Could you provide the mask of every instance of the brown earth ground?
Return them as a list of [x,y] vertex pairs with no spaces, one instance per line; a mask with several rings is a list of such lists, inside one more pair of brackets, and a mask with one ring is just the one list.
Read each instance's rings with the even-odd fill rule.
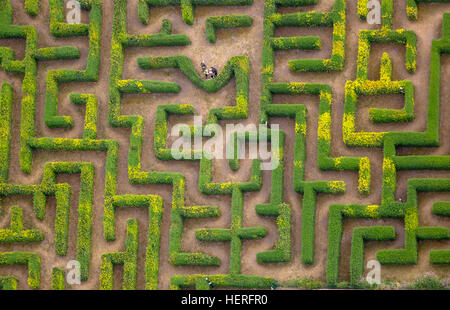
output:
[[[221,267],[175,267],[168,262],[168,252],[171,202],[171,187],[164,185],[131,185],[128,180],[127,163],[130,130],[111,128],[107,122],[107,113],[112,12],[112,1],[104,1],[100,81],[93,83],[73,83],[60,85],[59,114],[72,116],[75,123],[74,129],[50,129],[42,122],[47,70],[66,68],[84,69],[88,50],[87,38],[55,38],[49,34],[49,16],[47,0],[42,2],[40,15],[32,19],[24,12],[22,1],[13,1],[15,24],[35,26],[39,34],[39,47],[74,45],[82,51],[80,60],[39,62],[36,126],[37,136],[77,138],[82,136],[85,109],[71,104],[68,97],[71,92],[94,93],[99,99],[98,138],[114,139],[120,142],[118,194],[160,194],[165,200],[162,227],[159,288],[168,289],[171,275],[200,273],[204,274],[227,273],[230,251],[228,243],[200,243],[194,236],[195,229],[209,227],[229,228],[231,199],[227,196],[204,196],[197,189],[199,163],[157,161],[153,151],[153,125],[157,104],[192,103],[198,114],[205,118],[212,107],[234,105],[235,86],[231,83],[216,94],[209,94],[197,88],[179,71],[171,69],[144,71],[137,66],[136,59],[143,56],[187,55],[196,65],[202,61],[221,70],[229,58],[236,55],[248,55],[251,63],[249,118],[243,123],[258,123],[261,82],[260,74],[263,21],[263,1],[258,0],[250,7],[200,7],[196,9],[194,26],[184,25],[179,7],[151,9],[149,26],[142,25],[137,19],[137,0],[130,0],[128,7],[128,32],[133,33],[154,33],[159,31],[162,19],[172,19],[174,33],[184,33],[191,39],[192,45],[185,47],[155,48],[127,48],[125,54],[124,79],[147,79],[176,81],[183,88],[180,94],[125,95],[122,104],[122,114],[141,115],[146,121],[142,162],[142,170],[174,171],[183,172],[187,181],[186,205],[218,205],[222,213],[220,219],[186,220],[182,249],[217,255],[222,261]],[[268,202],[270,197],[270,172],[263,172],[263,189],[245,195],[244,226],[265,226],[269,234],[260,241],[244,241],[242,255],[242,273],[275,277],[279,281],[308,276],[324,281],[327,250],[328,206],[333,203],[379,204],[381,200],[382,168],[382,153],[380,149],[348,148],[342,142],[342,124],[345,81],[355,79],[359,29],[377,28],[357,19],[355,1],[347,1],[347,28],[346,65],[343,72],[327,73],[291,73],[287,66],[287,60],[299,58],[328,58],[331,50],[331,29],[307,29],[288,27],[276,29],[276,36],[320,35],[324,48],[318,52],[296,51],[281,51],[276,53],[275,82],[317,82],[331,84],[333,92],[332,156],[368,156],[372,163],[372,194],[366,198],[357,192],[357,172],[324,172],[319,170],[316,163],[318,98],[306,96],[275,96],[274,103],[304,103],[308,110],[306,180],[344,180],[347,185],[347,193],[342,195],[318,195],[316,220],[315,265],[307,266],[301,263],[301,197],[292,188],[292,174],[294,121],[286,119],[271,119],[272,124],[278,124],[286,134],[285,200],[292,208],[292,228],[293,258],[290,263],[260,265],[256,261],[256,253],[273,248],[277,238],[277,230],[274,218],[257,216],[254,209],[255,204]],[[53,161],[84,161],[94,163],[96,170],[95,181],[91,267],[89,280],[73,289],[98,289],[101,254],[124,250],[126,223],[127,218],[139,218],[140,238],[138,288],[144,288],[144,265],[148,217],[147,209],[119,208],[116,213],[117,241],[107,243],[102,235],[105,153],[34,151],[32,173],[26,176],[18,167],[21,88],[21,75],[0,71],[0,81],[11,82],[15,90],[11,153],[10,184],[39,184],[45,163]],[[403,46],[388,44],[373,44],[370,59],[369,79],[378,79],[379,61],[383,52],[389,52],[394,62],[393,80],[411,79],[416,88],[416,120],[407,124],[370,124],[367,111],[369,106],[399,108],[404,104],[401,97],[360,98],[357,129],[375,131],[406,130],[424,131],[425,127],[429,84],[429,59],[432,39],[441,38],[442,12],[450,9],[448,4],[419,5],[419,21],[407,21],[404,0],[395,1],[394,27],[414,30],[418,37],[417,74],[409,74],[404,67],[405,50]],[[42,258],[41,288],[49,289],[52,267],[64,268],[68,261],[75,258],[79,176],[60,175],[57,181],[70,183],[72,190],[68,256],[58,257],[54,250],[55,198],[49,198],[45,220],[41,222],[34,218],[31,197],[8,197],[2,201],[0,227],[8,226],[10,206],[17,205],[23,208],[25,228],[35,228],[43,231],[46,237],[41,243],[17,245],[0,245],[0,251],[26,250],[38,253]],[[345,220],[340,272],[341,280],[348,280],[351,235],[354,227],[370,225],[393,225],[398,238],[391,242],[367,242],[365,260],[373,260],[378,249],[403,248],[404,238],[403,221],[390,219],[374,220]],[[430,266],[428,252],[432,249],[449,249],[450,242],[426,242],[419,243],[419,264],[415,266],[382,266],[382,278],[410,281],[420,272],[434,271],[443,276],[450,274],[450,268]],[[398,155],[419,154],[448,155],[449,109],[448,105],[450,90],[450,57],[442,56],[441,100],[441,146],[437,148],[398,148]],[[205,37],[205,20],[209,15],[248,14],[254,19],[253,27],[218,31],[217,44],[210,44]],[[450,227],[450,219],[432,215],[431,206],[435,201],[449,201],[450,193],[419,194],[419,225]],[[246,181],[250,175],[250,160],[243,161],[239,172],[231,172],[225,160],[215,160],[214,165],[214,181]],[[406,180],[413,177],[450,177],[447,171],[405,171],[398,173],[397,199],[406,199]],[[0,274],[15,275],[19,280],[19,288],[26,289],[26,266],[0,266]],[[24,40],[0,40],[0,45],[13,47],[20,60],[24,54]],[[334,0],[321,0],[317,6],[300,9],[322,11],[331,10]],[[123,268],[115,268],[115,288],[120,288]],[[188,118],[170,117],[169,126],[192,120]],[[279,12],[295,12],[299,8],[281,8]],[[83,12],[82,22],[88,22],[88,14]]]

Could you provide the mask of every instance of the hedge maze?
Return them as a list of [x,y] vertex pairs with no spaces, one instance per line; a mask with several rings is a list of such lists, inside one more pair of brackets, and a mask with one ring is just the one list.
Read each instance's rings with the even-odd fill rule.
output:
[[[351,6],[347,0],[330,0],[330,10],[315,11],[318,0],[114,0],[79,0],[88,23],[71,24],[66,21],[66,0],[27,0],[20,4],[0,0],[0,68],[4,77],[20,78],[20,87],[6,79],[0,81],[0,197],[14,205],[0,208],[0,288],[5,290],[49,288],[57,290],[78,288],[66,282],[66,263],[74,259],[79,262],[81,284],[98,289],[210,289],[207,278],[218,288],[269,289],[275,284],[301,277],[293,272],[286,278],[279,275],[276,269],[291,265],[298,256],[303,269],[312,268],[325,261],[317,279],[334,288],[344,281],[356,288],[365,273],[365,248],[368,241],[386,242],[404,238],[403,248],[377,250],[376,259],[383,265],[418,265],[420,255],[430,256],[422,270],[450,265],[449,226],[423,225],[419,219],[419,192],[450,192],[450,178],[434,178],[434,171],[450,171],[450,155],[404,154],[398,149],[437,149],[446,136],[441,127],[447,118],[440,113],[445,95],[441,90],[446,83],[441,58],[450,53],[450,12],[438,15],[443,30],[433,37],[429,56],[428,98],[427,102],[415,102],[418,88],[411,79],[395,80],[402,65],[411,78],[417,74],[421,40],[413,30],[397,28],[394,14],[404,14],[412,25],[421,18],[421,7],[446,4],[448,0],[402,0],[403,13],[394,8],[394,0],[381,0],[381,25],[368,28],[368,0],[359,0]],[[241,136],[235,135],[226,141],[240,146],[259,142],[263,133],[267,135],[269,145],[277,139],[279,145],[270,151],[279,164],[271,171],[262,171],[262,159],[253,159],[247,167],[236,155],[226,163],[232,171],[250,169],[249,179],[238,182],[216,181],[215,159],[204,149],[184,150],[180,160],[173,155],[169,134],[173,119],[202,115],[194,103],[203,99],[182,97],[184,83],[189,83],[204,94],[217,94],[228,88],[233,89],[232,105],[209,107],[204,124],[189,127],[192,139],[212,137],[208,126],[249,121],[255,124],[272,124]],[[240,54],[221,56],[218,76],[213,79],[205,79],[197,64],[202,60],[183,53],[198,42],[189,37],[189,28],[201,26],[204,32],[202,48],[216,48],[226,33],[245,33],[260,26],[259,57],[256,61],[244,50]],[[378,98],[382,95],[400,95],[404,97],[403,109],[370,107],[368,119],[377,125],[410,124],[425,116],[425,131],[361,131],[358,111],[362,95]],[[229,259],[225,262],[216,253],[185,250],[187,223],[213,221],[224,217],[230,219],[226,227],[194,229],[195,240],[202,245],[221,244],[228,246]],[[324,49],[323,38],[316,35],[280,36],[277,31],[288,29],[331,29],[329,58],[302,58],[279,62],[278,55],[286,51],[310,54]],[[372,45],[390,42],[405,51],[404,65],[386,51],[378,60],[379,80],[369,79],[373,55]],[[190,184],[185,171],[143,169],[143,158],[151,157],[144,141],[153,141],[151,160],[168,167],[179,161],[186,167],[198,167],[197,184]],[[276,96],[299,98],[306,96],[317,98],[317,142],[312,144],[309,125],[315,108],[297,98],[295,103],[277,103]],[[154,121],[149,122],[148,115],[125,113],[126,97],[137,95],[141,103],[155,106]],[[203,197],[229,197],[232,204],[225,209],[215,205],[199,205],[188,195],[194,185]],[[398,200],[398,174],[408,170],[427,172],[429,177],[407,178],[406,201]],[[351,231],[350,254],[342,254],[347,218],[373,221],[374,225],[358,226]],[[314,168],[334,176],[353,175],[357,177],[357,187],[352,188],[344,179],[308,178],[306,173]],[[58,161],[60,154],[104,154],[105,159],[100,167],[82,156],[76,161]],[[432,215],[445,220],[450,216],[450,198],[447,194],[447,200],[434,202],[431,209]],[[123,226],[118,209],[144,208],[148,218],[129,218]],[[174,7],[181,12],[181,23],[166,17],[157,21],[152,12]],[[340,197],[354,191],[359,200],[321,205],[320,196]],[[371,148],[383,155],[381,178],[374,178],[373,157],[366,155]],[[61,175],[79,176],[77,208],[72,208],[74,186],[59,180]],[[20,169],[22,175],[39,175],[39,182],[15,184],[9,174]],[[85,112],[81,125],[72,115],[62,115],[65,103],[74,105]],[[245,201],[250,194],[259,196],[265,183],[270,183],[267,201],[252,205]],[[16,18],[17,10],[23,10],[29,21],[48,15],[48,25],[34,26]],[[255,218],[272,221],[276,229],[248,224],[245,218],[249,208]],[[87,89],[103,81],[108,85],[99,92],[73,91],[66,97],[66,85]],[[131,17],[145,30],[157,23],[160,31],[150,33],[131,33]],[[249,261],[273,272],[270,276],[246,272]],[[15,49],[2,42],[25,41],[23,59],[18,59]],[[424,253],[418,245],[430,241],[443,241],[443,246]],[[244,251],[247,246],[264,243],[268,246],[251,257]],[[273,128],[279,118],[294,121],[289,131]],[[318,253],[318,231],[327,235],[326,253]],[[59,261],[50,261],[39,247],[48,243]],[[26,265],[26,284],[15,270],[5,265]],[[341,79],[342,103],[336,94],[339,90],[329,80],[330,75]],[[315,145],[317,167],[312,167],[306,151]],[[130,58],[136,71],[150,79],[128,77]],[[16,196],[32,200],[31,210],[14,202]],[[318,209],[327,211],[327,227],[318,223]],[[66,64],[84,60],[83,69],[63,69]],[[159,184],[170,190],[171,199],[167,201],[157,189]],[[83,38],[88,47],[85,51],[69,42]],[[252,98],[255,75],[260,83],[258,98]],[[49,155],[41,168],[34,159],[44,152]],[[122,192],[122,183],[147,191]],[[401,228],[382,224],[384,219],[401,221]],[[335,143],[341,144],[353,156],[338,154]],[[130,49],[144,51],[146,56],[128,57]],[[427,116],[416,113],[418,104],[427,106]],[[349,35],[358,37],[358,48],[349,45]],[[160,72],[168,72],[166,80],[151,79]],[[126,179],[120,177],[121,162],[126,162]],[[290,73],[280,80],[277,71],[286,68]],[[81,126],[83,134],[76,138],[69,134]],[[294,212],[293,200],[301,201],[300,213]],[[348,25],[358,21],[365,29],[355,30]],[[63,64],[57,69],[41,69],[52,63]],[[253,8],[259,5],[263,16],[252,15]],[[294,222],[301,226],[301,235],[294,235]],[[54,221],[48,229],[41,229],[50,216]],[[125,134],[123,143],[109,132]],[[342,272],[343,260],[349,264],[349,274]],[[381,188],[381,197],[374,197],[374,187]],[[103,244],[97,244],[93,231],[98,232]],[[296,197],[288,197],[287,187],[294,189]],[[357,59],[348,56],[349,48],[357,52]],[[16,156],[11,156],[16,140],[19,149]],[[163,269],[168,263],[173,267],[174,273]],[[116,265],[122,268],[119,284]],[[54,46],[46,46],[46,42],[64,42]],[[161,285],[162,277],[167,278],[167,288]],[[153,53],[169,48],[172,53]],[[321,84],[308,77],[319,76]],[[103,194],[100,204],[93,198]],[[45,88],[38,87],[40,80],[45,81]],[[186,81],[177,81],[174,77],[182,76]],[[42,40],[43,33],[53,40]]]

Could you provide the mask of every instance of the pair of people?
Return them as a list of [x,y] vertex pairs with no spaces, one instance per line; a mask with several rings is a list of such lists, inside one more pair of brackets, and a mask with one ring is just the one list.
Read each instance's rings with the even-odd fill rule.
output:
[[201,62],[201,66],[203,73],[205,77],[205,79],[213,79],[217,77],[218,73],[217,69],[213,67],[212,67],[209,69],[207,69],[207,67],[205,63],[203,62]]
[[212,290],[213,288],[214,290],[214,283],[213,285],[212,280],[211,282],[207,276],[205,279]]
[[269,129],[271,129],[270,125],[267,120],[266,122],[262,117],[260,120],[261,124],[265,124],[265,126]]

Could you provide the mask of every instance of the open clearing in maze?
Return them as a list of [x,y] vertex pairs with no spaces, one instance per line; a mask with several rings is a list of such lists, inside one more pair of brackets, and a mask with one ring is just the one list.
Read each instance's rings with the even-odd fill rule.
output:
[[[447,278],[450,273],[450,170],[448,108],[450,89],[450,12],[449,1],[383,0],[381,25],[367,24],[367,0],[229,0],[225,1],[175,0],[81,0],[81,24],[66,24],[67,0],[0,0],[0,159],[0,287],[7,289],[156,289],[209,288],[206,276],[219,288],[269,288],[276,282],[285,287],[297,285],[297,279],[312,278],[334,288],[344,281],[357,287],[369,260],[377,259],[382,265],[382,280],[413,281],[418,274],[430,271]],[[194,150],[201,157],[194,160],[175,160],[170,150],[172,142],[168,134],[177,123],[193,124],[194,116],[203,116],[203,126],[214,124],[280,124],[279,130],[269,129],[269,139],[280,137],[280,165],[272,171],[260,170],[260,160],[211,160]],[[80,261],[82,285],[70,285],[65,282],[66,264],[72,260]],[[204,80],[199,66],[202,60],[220,71],[216,79]]]

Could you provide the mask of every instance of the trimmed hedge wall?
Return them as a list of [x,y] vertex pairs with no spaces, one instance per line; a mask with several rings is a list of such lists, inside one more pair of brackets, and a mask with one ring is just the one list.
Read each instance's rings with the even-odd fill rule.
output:
[[0,183],[7,183],[9,178],[10,149],[12,116],[13,89],[11,85],[6,82],[2,84],[0,95],[0,127],[1,131],[0,140],[0,160],[3,164],[0,168]]
[[38,242],[43,240],[44,236],[42,232],[37,230],[23,230],[23,224],[22,217],[23,219],[22,209],[16,206],[11,207],[11,216],[10,227],[7,229],[0,229],[0,242],[10,243],[21,242]]
[[216,43],[216,33],[217,29],[226,28],[245,27],[249,27],[253,25],[253,20],[250,16],[246,15],[226,15],[224,16],[211,16],[206,19],[206,37],[210,43]]
[[[334,287],[339,281],[340,246],[343,230],[343,217],[360,218],[395,218],[404,219],[405,227],[405,249],[384,250],[378,251],[376,257],[381,264],[417,264],[418,247],[417,240],[450,240],[450,229],[442,227],[420,227],[418,220],[418,201],[417,196],[418,192],[450,191],[450,179],[408,179],[408,198],[406,203],[395,202],[392,197],[384,194],[382,205],[331,205],[329,214],[328,237],[327,279],[329,286]],[[351,282],[355,285],[359,282],[363,269],[364,258],[362,239],[373,240],[395,240],[395,232],[393,227],[387,226],[380,227],[358,227],[354,232],[352,242],[351,269]],[[434,264],[447,264],[450,260],[450,252],[446,250],[432,250],[430,254],[430,261]],[[383,174],[384,182],[386,178],[390,178]],[[396,184],[395,178],[390,183]]]
[[[231,249],[230,256],[230,275],[241,274],[241,257],[242,239],[258,239],[264,237],[267,233],[266,229],[262,227],[256,227],[246,228],[242,227],[243,223],[243,198],[244,192],[252,191],[256,191],[260,189],[262,184],[262,175],[260,166],[261,162],[258,160],[254,160],[252,166],[252,173],[249,182],[229,183],[212,183],[212,161],[203,157],[200,162],[199,189],[203,194],[210,195],[232,195],[232,200],[231,213],[232,221],[230,229],[219,230],[215,229],[211,230],[200,230],[196,232],[197,238],[203,241],[218,241],[220,242],[229,241]],[[246,141],[248,141],[249,136],[246,134]]]
[[[40,286],[40,277],[41,263],[40,256],[34,253],[17,251],[15,252],[0,252],[0,265],[27,265],[28,269],[28,277],[27,281],[29,286],[34,289],[38,289]],[[18,283],[10,283],[10,287],[16,287]]]
[[58,268],[53,268],[52,273],[51,286],[51,290],[64,290],[65,288],[65,279],[66,273],[64,269]]
[[269,263],[290,262],[292,254],[291,237],[291,210],[289,205],[283,202],[284,182],[284,159],[285,133],[281,131],[277,132],[273,130],[270,130],[270,138],[274,135],[278,135],[279,143],[279,152],[280,154],[278,167],[272,171],[271,184],[270,203],[257,205],[255,207],[256,213],[263,216],[270,216],[277,217],[276,221],[278,229],[278,239],[272,250],[257,253],[257,259],[258,263]]
[[41,0],[25,0],[24,5],[25,10],[28,14],[32,16],[36,16],[38,14],[39,10],[39,1]]
[[[417,262],[417,238],[432,239],[447,238],[447,230],[438,228],[422,229],[418,227],[417,208],[417,191],[445,191],[449,180],[410,180],[408,184],[408,203],[395,202],[396,178],[396,170],[411,169],[449,169],[450,162],[446,156],[396,156],[395,146],[439,146],[439,116],[440,54],[450,52],[449,45],[446,40],[434,40],[431,59],[430,99],[427,130],[423,132],[354,133],[357,95],[405,94],[405,106],[401,111],[373,109],[369,112],[372,122],[402,122],[414,120],[414,87],[410,81],[391,81],[392,73],[392,66],[390,58],[387,54],[383,55],[379,81],[368,81],[368,60],[371,42],[399,43],[406,45],[406,69],[413,73],[416,68],[416,36],[412,31],[392,30],[392,1],[384,1],[382,6],[383,16],[382,30],[361,31],[360,35],[357,80],[346,84],[346,102],[343,126],[344,139],[348,145],[377,147],[384,146],[384,152],[382,204],[380,206],[340,205],[330,207],[329,238],[329,247],[327,263],[327,279],[330,286],[338,285],[340,241],[342,236],[342,224],[343,216],[372,218],[389,217],[404,219],[406,232],[405,249],[381,251],[376,256],[382,264],[413,264]],[[273,38],[275,26],[310,26],[319,22],[320,17],[331,26],[332,16],[316,12],[287,14],[281,15],[276,12],[277,5],[283,5],[275,1],[267,1],[265,8],[264,39],[262,72],[263,82],[261,101],[261,122],[266,122],[271,116],[295,117],[296,142],[294,148],[294,188],[303,195],[302,232],[302,262],[313,263],[314,255],[314,226],[315,202],[318,189],[343,190],[343,184],[337,183],[303,182],[305,154],[301,150],[305,148],[306,122],[306,109],[301,105],[272,104],[273,94],[319,94],[315,87],[320,90],[318,142],[318,163],[321,170],[359,170],[358,190],[363,194],[370,194],[370,162],[368,158],[330,157],[331,101],[331,91],[313,84],[295,83],[273,83],[274,64],[273,59],[276,47],[295,39],[285,38]],[[445,263],[448,259],[448,251],[431,251],[430,258],[433,263]],[[433,209],[436,214],[447,215],[448,206],[444,201],[434,205]],[[354,279],[358,279],[358,268],[362,255],[353,255]],[[448,38],[447,18],[444,14],[443,38]],[[391,227],[383,227],[378,229],[386,232],[386,237],[392,238]],[[362,18],[367,14],[362,10],[364,1],[360,1],[359,13]]]
[[[348,81],[345,86],[346,91],[344,112],[343,125],[343,133],[344,143],[349,146],[380,147],[383,143],[383,139],[387,132],[355,132],[355,121],[357,106],[358,96],[365,95],[405,94],[405,105],[402,110],[382,109],[377,109],[373,108],[369,110],[370,120],[375,123],[396,122],[408,122],[414,120],[414,85],[409,81],[391,81],[392,69],[392,65],[391,60],[388,54],[384,53],[381,61],[380,80],[376,81],[367,80],[366,76],[355,81]],[[362,69],[358,72],[364,72],[367,74],[367,69]]]
[[[271,20],[276,27],[286,26],[309,27],[333,27],[333,41],[332,54],[330,59],[301,59],[288,61],[291,71],[298,72],[319,72],[342,71],[344,67],[345,57],[346,18],[346,0],[336,0],[332,11],[323,13],[319,12],[301,12],[281,15],[276,13],[272,15]],[[307,41],[300,44],[296,43],[284,45],[281,49],[294,48],[304,49],[304,44],[307,49],[320,49],[321,46],[318,38],[314,38],[308,39],[302,39]],[[275,44],[276,49],[280,49],[279,44]],[[311,42],[308,45],[308,40]]]
[[439,3],[443,3],[450,2],[449,0],[407,0],[406,5],[406,9],[407,15],[410,20],[417,20],[418,16],[418,4],[421,3],[435,3],[433,2]]
[[[21,136],[20,163],[23,171],[31,172],[32,149],[76,151],[103,151],[107,153],[106,161],[105,190],[106,195],[114,195],[116,190],[117,161],[118,157],[118,142],[111,140],[94,140],[97,136],[97,99],[89,94],[71,94],[71,100],[76,104],[86,104],[86,115],[83,139],[72,139],[41,137],[35,139],[36,78],[37,60],[74,58],[79,56],[79,50],[73,47],[38,48],[38,35],[33,27],[12,25],[12,12],[10,2],[6,0],[0,8],[0,14],[4,22],[0,26],[0,38],[22,38],[26,40],[25,58],[20,61],[14,60],[14,52],[7,48],[0,48],[1,66],[7,71],[24,73],[22,88]],[[0,193],[1,197],[17,195],[33,196],[35,216],[42,221],[45,216],[47,196],[56,196],[55,243],[55,250],[58,255],[66,255],[68,243],[68,223],[70,208],[70,197],[71,189],[68,184],[56,184],[56,175],[61,173],[70,174],[80,174],[81,186],[78,211],[77,252],[76,258],[81,264],[81,279],[87,280],[89,273],[91,242],[92,203],[94,170],[92,163],[46,163],[41,184],[35,185],[16,185],[3,183],[8,181],[7,172],[9,165],[1,171],[1,185]],[[56,36],[89,35],[89,52],[86,70],[81,71],[67,70],[50,72],[47,96],[47,102],[54,103],[58,96],[57,83],[71,81],[96,81],[98,76],[102,13],[101,1],[89,0],[81,2],[83,9],[90,10],[90,25],[72,25],[64,24],[64,2],[59,0],[50,0],[51,33]],[[10,137],[10,121],[12,88],[5,83],[0,96],[0,120],[3,130],[0,157],[8,164],[9,150],[4,142]],[[13,209],[13,221],[10,229],[11,233],[4,234],[5,238],[29,238],[31,234],[36,241],[42,240],[42,232],[22,231],[19,209]],[[36,268],[32,268],[35,260],[31,260],[29,284],[33,287],[39,287]],[[70,119],[62,117],[64,124],[70,123]],[[154,266],[150,265],[148,269],[152,273]]]
[[[69,24],[64,22],[64,1],[60,0],[50,0],[50,27],[53,35],[66,37],[87,35],[89,38],[89,51],[85,70],[71,70],[65,69],[49,70],[47,74],[46,93],[46,97],[44,113],[44,120],[47,126],[51,128],[64,127],[73,127],[73,119],[68,116],[58,116],[57,108],[59,93],[59,83],[76,82],[94,82],[98,80],[100,64],[100,53],[102,18],[102,2],[98,0],[90,0],[85,3],[81,2],[82,8],[90,10],[90,24]],[[63,58],[72,58],[79,57],[79,52],[75,47],[58,48],[52,52],[40,50],[40,55],[45,55],[49,54],[46,58],[51,58],[58,54],[62,54]]]
[[233,76],[236,78],[236,107],[228,107],[212,109],[208,121],[210,124],[211,114],[220,119],[236,119],[248,117],[249,71],[250,73],[250,64],[247,56],[234,56],[227,62],[224,68],[215,79],[205,80],[196,70],[191,61],[187,56],[181,56],[159,57],[146,57],[138,58],[138,64],[143,69],[178,68],[190,79],[193,84],[208,92],[217,92],[229,83]]
[[139,229],[137,220],[133,219],[127,219],[127,227],[126,250],[123,252],[118,252],[103,254],[101,258],[100,285],[100,290],[112,290],[114,283],[113,264],[124,264],[124,274],[122,288],[125,290],[135,290],[136,288],[138,251],[139,243]]
[[232,6],[237,5],[242,6],[249,5],[253,4],[253,0],[139,0],[138,5],[138,14],[140,21],[144,24],[149,24],[149,8],[152,7],[180,6],[181,8],[182,17],[186,24],[193,25],[194,21],[194,11],[195,6],[199,5],[204,6]]
[[[89,268],[91,257],[92,212],[93,200],[93,191],[94,169],[92,163],[74,162],[59,162],[55,163],[47,163],[44,169],[44,176],[41,185],[39,186],[35,195],[35,212],[37,217],[42,220],[45,216],[46,200],[45,195],[55,195],[57,204],[56,210],[55,229],[55,240],[56,254],[65,256],[67,252],[68,242],[68,231],[71,189],[68,184],[56,184],[56,174],[80,174],[81,188],[79,196],[78,217],[77,246],[77,259],[80,263],[81,267],[81,280],[87,280],[89,272]],[[40,197],[39,193],[43,194]]]
[[0,276],[0,289],[5,290],[17,290],[17,286],[18,282],[17,278],[10,276]]
[[372,226],[370,227],[358,227],[353,230],[353,233],[351,245],[350,270],[350,283],[355,286],[359,285],[360,280],[363,275],[364,271],[364,241],[374,241],[391,240],[395,240],[396,235],[394,227],[390,226]]
[[[121,93],[125,92],[144,93],[149,89],[146,85],[158,86],[157,91],[166,92],[171,90],[169,86],[178,91],[178,85],[152,81],[122,81],[122,69],[124,61],[124,48],[132,46],[151,46],[186,45],[191,43],[185,35],[172,35],[170,22],[164,20],[160,33],[156,34],[132,36],[127,33],[126,16],[126,0],[114,0],[114,19],[112,43],[110,81],[109,124],[114,127],[131,127],[130,146],[128,160],[129,180],[134,184],[168,184],[173,186],[169,252],[169,260],[173,265],[218,266],[221,262],[217,257],[206,254],[182,252],[181,241],[185,219],[221,216],[217,206],[194,206],[186,207],[184,198],[186,187],[184,176],[178,173],[152,171],[148,172],[141,171],[141,159],[144,119],[138,116],[120,114]],[[230,59],[215,80],[204,80],[197,72],[189,58],[182,56],[173,56],[169,57],[146,57],[137,59],[141,69],[178,68],[198,87],[208,92],[216,92],[228,84],[234,76],[236,81],[236,106],[211,109],[206,124],[217,124],[219,120],[246,118],[248,114],[248,105],[250,65],[247,56],[235,56]],[[260,161],[254,161],[252,168],[252,176],[249,182],[237,183],[211,183],[211,162],[200,155],[200,166],[199,185],[204,194],[217,194],[232,195],[232,227],[229,231],[230,237],[224,238],[220,236],[220,241],[229,239],[231,248],[230,274],[238,276],[241,271],[241,238],[261,238],[267,233],[263,227],[242,228],[243,192],[260,190],[261,184]],[[167,119],[169,114],[194,114],[192,105],[163,105],[158,107],[155,126],[154,142],[155,152],[160,159],[173,160],[170,151],[166,146],[167,130]],[[115,240],[114,207],[123,206],[125,196],[115,196],[115,175],[105,192],[104,235],[107,240]],[[146,263],[146,272],[153,272],[153,281],[146,288],[156,288],[158,262],[155,251],[159,243],[147,251],[155,258],[150,265]],[[103,289],[112,287],[109,277],[113,257],[103,257],[102,284]],[[216,241],[217,237],[210,237],[210,233],[200,231],[196,234],[202,239]],[[141,20],[148,18],[148,13],[143,12],[145,5],[141,0],[139,7]],[[189,11],[184,10],[184,19],[190,19]],[[136,201],[136,197],[128,196],[127,202]],[[146,1],[150,6],[163,3]],[[202,128],[194,128],[196,134]],[[243,284],[236,283],[237,288]],[[207,3],[212,4],[218,2],[212,1]],[[226,1],[230,4],[235,1]],[[115,169],[112,173],[117,173]]]
[[[26,40],[25,52],[25,56],[23,60],[19,61],[14,60],[15,54],[10,48],[0,48],[1,66],[7,71],[24,73],[22,84],[22,100],[20,149],[20,164],[23,171],[29,173],[31,170],[31,149],[27,146],[28,139],[34,136],[34,126],[36,99],[36,74],[37,66],[35,56],[38,50],[37,45],[38,38],[36,30],[30,26],[18,26],[12,25],[12,7],[10,1],[3,1],[0,10],[0,15],[3,22],[0,25],[0,38],[20,38]],[[39,2],[27,0],[25,5],[29,13],[37,13],[37,8],[35,5]]]
[[[316,197],[318,193],[336,194],[345,192],[345,183],[338,181],[305,181],[306,135],[307,130],[306,121],[307,111],[304,105],[273,104],[273,94],[303,95],[302,94],[319,96],[320,100],[319,108],[318,151],[318,163],[321,170],[359,170],[361,158],[355,157],[347,157],[331,158],[331,123],[332,91],[328,85],[299,83],[273,83],[274,61],[274,54],[277,49],[296,48],[320,49],[320,40],[315,37],[281,38],[274,38],[275,28],[282,26],[320,26],[333,27],[333,56],[327,60],[295,60],[288,63],[293,71],[321,71],[342,70],[344,64],[346,5],[345,1],[335,1],[334,7],[331,12],[304,12],[288,14],[280,14],[276,11],[278,6],[296,6],[316,4],[317,1],[266,1],[265,6],[264,33],[264,41],[262,53],[262,78],[263,84],[261,96],[261,123],[265,123],[271,117],[289,117],[295,119],[294,172],[294,188],[298,193],[303,195],[302,208],[302,262],[306,264],[314,264],[314,246]],[[360,173],[360,181],[365,181],[365,187],[360,190],[365,192],[370,185],[370,173],[367,169],[364,173]],[[280,217],[278,222],[283,223]],[[285,256],[286,261],[289,256]]]
[[159,269],[160,230],[163,207],[163,199],[158,196],[126,195],[115,195],[110,198],[105,205],[105,210],[103,222],[104,226],[104,233],[108,233],[106,240],[114,240],[115,236],[115,209],[119,207],[148,207],[149,217],[149,221],[145,265],[145,289],[157,289]]

